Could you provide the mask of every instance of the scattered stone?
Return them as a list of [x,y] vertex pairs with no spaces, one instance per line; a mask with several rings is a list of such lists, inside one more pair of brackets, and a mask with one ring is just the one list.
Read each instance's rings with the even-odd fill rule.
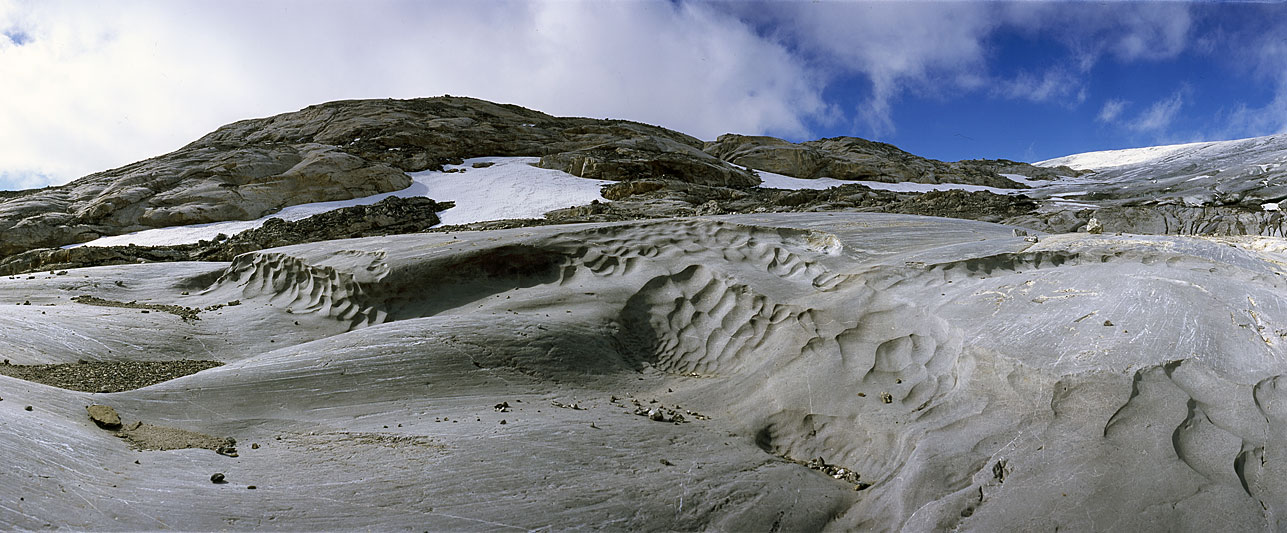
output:
[[253,485],[248,485],[247,488],[249,490],[256,490],[257,488],[257,486]]
[[33,406],[29,405],[28,405],[24,407],[25,412],[26,411],[33,411]]
[[252,449],[259,449],[260,446],[256,443],[252,443],[251,448]]
[[784,455],[780,456],[786,460],[821,472],[830,477],[837,480],[846,482],[854,485],[856,490],[864,490],[870,487],[870,483],[861,482],[859,474],[851,469],[827,463],[823,457],[819,457],[807,461],[803,461]]
[[659,460],[662,465],[669,466],[676,466],[671,462],[664,458]]
[[89,295],[81,295],[72,298],[73,302],[89,305],[108,307],[142,309],[145,314],[151,310],[166,312],[177,316],[186,321],[199,320],[198,314],[202,309],[174,305],[152,304],[141,304],[135,301],[127,302],[122,302],[104,299]]
[[888,404],[892,403],[893,399],[891,394],[887,392],[883,392],[880,394],[880,398],[883,403]]
[[1086,225],[1086,229],[1087,233],[1092,234],[1102,234],[1104,230],[1103,226],[1096,218],[1092,217],[1088,221]]
[[510,406],[507,401],[494,405],[494,410],[497,412],[508,412],[511,410]]
[[1114,323],[1109,320],[1105,320],[1103,324],[1103,326],[1110,327],[1114,326]]
[[215,484],[222,484],[226,483],[226,478],[225,474],[221,473],[213,473],[210,478],[211,482]]
[[551,403],[552,406],[560,408],[576,410],[586,410],[586,408],[581,406],[576,403],[566,404],[558,401],[552,400]]
[[121,428],[122,422],[117,412],[110,406],[94,404],[86,407],[91,420],[102,429],[115,430]]
[[65,389],[96,393],[117,392],[132,390],[177,378],[224,364],[217,361],[188,360],[168,361],[88,361],[82,360],[75,363],[35,365],[0,365],[0,374]]

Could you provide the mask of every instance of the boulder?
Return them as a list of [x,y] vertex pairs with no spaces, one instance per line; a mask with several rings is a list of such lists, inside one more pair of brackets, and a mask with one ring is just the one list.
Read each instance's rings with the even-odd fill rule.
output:
[[112,407],[108,406],[95,404],[86,408],[91,420],[101,428],[111,430],[121,429],[122,423],[118,414]]

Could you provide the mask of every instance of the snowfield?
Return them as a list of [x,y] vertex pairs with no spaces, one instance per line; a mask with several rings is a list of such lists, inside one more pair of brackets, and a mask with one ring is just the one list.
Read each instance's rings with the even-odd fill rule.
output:
[[[1077,170],[1100,170],[1126,166],[1164,163],[1197,162],[1209,162],[1236,155],[1278,151],[1287,139],[1287,134],[1222,141],[1199,142],[1126,149],[1090,152],[1065,156],[1034,163],[1034,165],[1047,167],[1064,165]],[[1268,172],[1282,162],[1280,157],[1275,163],[1257,165],[1263,173]]]
[[1177,153],[1215,143],[1208,142],[1192,143],[1090,152],[1065,156],[1033,163],[1038,166],[1066,166],[1078,170],[1093,170],[1151,162],[1170,156]]
[[[271,217],[294,221],[336,209],[360,205],[370,205],[389,197],[428,197],[438,201],[453,201],[456,206],[439,213],[443,226],[512,218],[539,218],[546,212],[556,209],[589,204],[595,200],[605,201],[599,190],[611,181],[580,178],[557,170],[543,169],[532,166],[540,159],[535,157],[482,157],[467,160],[461,165],[447,165],[446,170],[463,169],[463,172],[428,171],[408,174],[413,178],[413,185],[401,190],[349,200],[303,204],[287,207],[277,213],[249,221],[233,221],[152,229],[123,235],[106,237],[67,247],[128,245],[159,246],[192,243],[213,238],[220,234],[230,235],[258,227]],[[493,163],[488,168],[471,168],[474,163]]]

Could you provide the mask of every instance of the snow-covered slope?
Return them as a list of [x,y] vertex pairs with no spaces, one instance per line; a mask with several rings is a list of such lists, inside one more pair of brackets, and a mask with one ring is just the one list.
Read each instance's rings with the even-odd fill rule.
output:
[[1075,154],[1033,163],[1038,166],[1066,166],[1078,170],[1097,170],[1121,166],[1154,162],[1158,160],[1177,153],[1198,149],[1211,145],[1222,144],[1218,142],[1200,142],[1192,143],[1156,146],[1126,149],[1100,151]]
[[[298,220],[339,208],[373,204],[388,197],[428,197],[438,201],[453,201],[456,206],[439,214],[444,225],[463,224],[482,221],[515,218],[538,218],[548,211],[605,200],[599,190],[610,181],[579,178],[561,171],[538,168],[532,165],[540,159],[533,157],[482,157],[467,160],[461,165],[448,165],[445,170],[463,170],[459,172],[426,171],[410,174],[415,182],[407,189],[345,201],[309,203],[288,207],[274,214],[250,221],[233,221],[147,230],[124,235],[107,237],[68,247],[125,245],[156,246],[190,243],[211,239],[220,234],[230,235],[258,227],[270,217],[291,221]],[[472,168],[476,163],[493,163],[485,168]]]
[[1079,177],[1089,188],[1093,197],[1104,205],[1180,205],[1191,207],[1236,206],[1250,210],[1271,209],[1287,196],[1287,133],[1269,136],[1227,141],[1206,142],[1076,154],[1035,163],[1044,166],[1064,165],[1092,172]]

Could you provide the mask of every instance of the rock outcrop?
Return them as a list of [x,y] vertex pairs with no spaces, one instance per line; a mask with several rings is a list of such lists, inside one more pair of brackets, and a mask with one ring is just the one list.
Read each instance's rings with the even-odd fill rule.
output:
[[410,198],[390,197],[372,205],[342,208],[297,221],[286,221],[272,217],[260,227],[210,241],[170,246],[125,246],[36,249],[0,259],[0,276],[26,272],[108,265],[187,261],[228,261],[242,253],[274,247],[345,238],[420,232],[439,224],[440,220],[436,213],[452,206],[450,202],[439,203],[427,198],[417,197]]
[[1104,232],[1164,235],[1213,235],[1218,236],[1251,235],[1287,237],[1287,215],[1279,211],[1253,211],[1236,207],[1213,206],[1209,207],[1189,207],[1177,205],[1151,205],[1147,206],[1115,206],[1074,210],[1059,210],[1028,213],[1006,220],[1006,223],[1054,233],[1079,231],[1087,225],[1092,217],[1096,219]]
[[799,143],[794,143],[771,137],[726,134],[703,146],[706,152],[723,160],[754,169],[805,179],[827,177],[835,179],[888,182],[953,183],[980,185],[1002,188],[1027,188],[1000,174],[1011,173],[1050,179],[1061,172],[1065,175],[1075,175],[1076,171],[1060,167],[1042,168],[1007,160],[972,160],[950,163],[918,157],[888,144],[851,137],[837,137]]
[[411,179],[398,169],[345,152],[337,147],[311,142],[292,144],[243,143],[236,145],[199,141],[170,154],[88,176],[61,187],[43,189],[0,201],[0,254],[10,254],[33,248],[63,245],[147,228],[257,218],[290,205],[321,201],[342,200],[401,189],[411,185]]

